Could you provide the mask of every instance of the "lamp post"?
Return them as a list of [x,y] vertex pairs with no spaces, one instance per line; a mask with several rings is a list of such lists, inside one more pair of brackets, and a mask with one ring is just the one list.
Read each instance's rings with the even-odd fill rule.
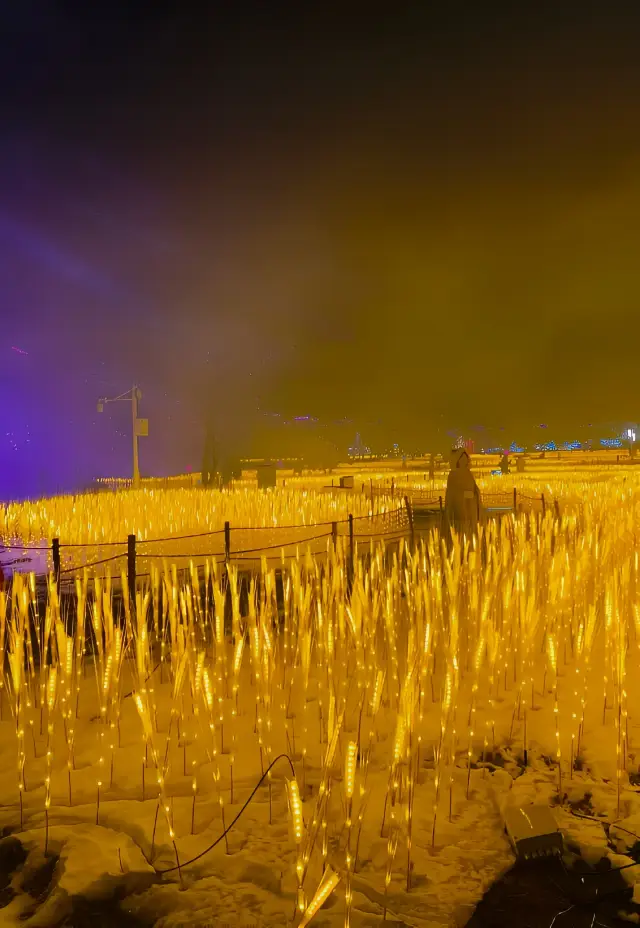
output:
[[138,404],[142,397],[142,392],[135,384],[131,389],[120,395],[114,398],[103,397],[98,400],[97,407],[98,413],[103,413],[105,404],[120,401],[131,403],[132,411],[133,464],[133,484],[134,488],[138,488],[140,484],[139,459],[138,452],[138,437],[146,437],[148,434],[148,419],[142,419],[138,418]]

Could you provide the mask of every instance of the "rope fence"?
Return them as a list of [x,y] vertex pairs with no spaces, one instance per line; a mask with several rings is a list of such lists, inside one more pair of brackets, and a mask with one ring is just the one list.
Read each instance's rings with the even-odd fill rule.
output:
[[[201,561],[212,560],[217,564],[248,563],[264,558],[268,560],[282,560],[298,556],[301,547],[308,551],[310,545],[314,545],[313,555],[324,554],[330,541],[337,545],[338,537],[347,539],[351,559],[358,543],[368,544],[372,539],[387,538],[391,543],[406,537],[414,538],[414,513],[444,516],[444,497],[406,487],[407,494],[399,508],[355,517],[351,514],[345,519],[302,525],[289,525],[234,527],[228,522],[220,529],[163,538],[139,539],[131,533],[125,541],[99,541],[91,544],[61,543],[60,538],[53,538],[51,546],[35,546],[16,544],[0,544],[0,550],[45,553],[50,554],[53,572],[58,583],[71,581],[80,572],[125,559],[129,590],[135,590],[136,578],[151,575],[153,561],[185,559]],[[486,512],[546,512],[545,498],[514,491],[482,494],[482,505]],[[63,565],[65,550],[94,552],[94,558],[86,562]],[[265,533],[264,543],[242,547],[243,532],[251,532],[254,538],[259,531]],[[214,551],[210,545],[199,547],[196,539],[210,539],[220,536],[221,546]],[[272,541],[273,534],[286,531],[300,533],[299,537]],[[124,549],[110,556],[95,557],[105,547]],[[171,550],[175,542],[190,542],[190,550]],[[171,545],[170,550],[158,551],[149,548],[161,544]],[[307,535],[312,530],[327,527],[328,531]],[[232,538],[241,545],[233,548]]]
[[[48,546],[0,542],[0,551],[42,555],[33,572],[41,577],[53,571],[58,583],[72,583],[77,575],[104,565],[126,560],[126,574],[133,589],[135,577],[150,576],[152,563],[162,560],[214,560],[217,564],[248,563],[261,559],[278,560],[297,557],[300,549],[308,550],[311,545],[313,554],[325,554],[329,541],[337,542],[338,537],[349,538],[352,548],[356,538],[383,537],[406,533],[411,521],[407,514],[410,504],[406,499],[403,505],[392,511],[372,512],[366,515],[310,524],[247,526],[232,527],[228,521],[221,529],[150,539],[139,539],[131,533],[125,541],[100,540],[88,543],[64,542],[56,536]],[[26,557],[7,562],[5,566],[26,562]],[[219,547],[210,543],[213,538],[220,538]],[[111,555],[102,549],[119,549]],[[200,539],[207,540],[208,544],[197,544]],[[167,549],[158,550],[158,545],[167,545]],[[285,531],[288,537],[278,538]],[[181,550],[176,550],[176,543],[180,543]],[[84,551],[86,560],[78,554]]]

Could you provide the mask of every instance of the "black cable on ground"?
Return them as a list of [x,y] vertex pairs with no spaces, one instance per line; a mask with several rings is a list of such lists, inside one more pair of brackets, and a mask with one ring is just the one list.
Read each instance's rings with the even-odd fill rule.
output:
[[[612,822],[571,810],[571,814],[576,817],[597,822],[603,826],[603,831],[605,824],[609,829],[617,828],[634,838],[640,843],[640,836],[618,824],[618,822]],[[635,866],[640,866],[640,861],[634,861],[633,863],[627,864],[621,866],[600,871],[589,871],[579,874],[580,877],[585,876],[603,876],[612,873],[628,869]],[[609,838],[608,832],[606,837]]]
[[277,762],[282,759],[286,759],[289,764],[292,774],[295,778],[295,770],[291,759],[288,754],[284,753],[276,757],[265,771],[247,799],[233,820],[215,841],[207,848],[191,859],[178,865],[160,870],[154,868],[157,875],[162,875],[177,871],[196,862],[207,854],[217,846],[226,836],[237,822],[252,800],[266,777]]
[[[145,679],[145,684],[150,680],[155,672],[159,669],[161,665],[161,661],[158,662],[147,677]],[[122,697],[123,700],[132,696],[136,691],[136,689],[133,689]]]

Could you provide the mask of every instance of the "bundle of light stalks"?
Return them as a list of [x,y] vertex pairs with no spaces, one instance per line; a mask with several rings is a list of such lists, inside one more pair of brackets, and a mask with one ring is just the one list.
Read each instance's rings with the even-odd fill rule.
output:
[[7,621],[9,605],[9,599],[7,593],[0,587],[0,722],[3,718],[4,711],[3,711],[5,695],[7,692],[7,681],[5,671],[7,628]]
[[384,689],[385,673],[384,669],[379,669],[376,673],[375,679],[372,690],[370,709],[370,719],[368,741],[365,757],[364,769],[365,777],[369,766],[375,734],[375,729],[378,713],[380,709]]
[[395,823],[390,826],[387,841],[387,864],[385,876],[383,903],[383,921],[386,921],[388,900],[388,890],[392,876],[392,871],[397,849],[398,841],[398,825]]
[[170,747],[173,723],[180,718],[180,704],[187,673],[188,656],[183,625],[178,625],[174,646],[178,654],[176,662],[171,697],[170,719],[168,728],[163,766],[165,773],[168,767]]
[[39,684],[40,696],[39,700],[40,714],[40,735],[43,735],[43,721],[44,713],[47,703],[47,695],[46,691],[47,681],[48,655],[50,641],[55,622],[60,619],[60,606],[56,583],[52,575],[47,577],[48,599],[44,620],[41,624],[39,645],[40,653],[40,665]]
[[323,862],[325,858],[327,821],[326,817],[327,805],[330,792],[330,781],[332,769],[344,720],[343,714],[336,721],[331,739],[324,756],[318,793],[314,805],[311,824],[306,839],[302,857],[304,867],[302,879],[303,884],[306,878],[314,848],[320,831],[323,831]]
[[407,850],[406,887],[408,893],[411,888],[413,831],[413,812],[415,795],[416,775],[417,744],[415,734],[418,697],[418,687],[416,675],[408,675],[407,684],[402,707],[405,719],[405,728],[407,732],[406,745],[406,778],[407,782],[406,795],[406,844]]
[[518,683],[517,694],[512,716],[511,735],[516,717],[520,720],[521,713],[523,718],[523,728],[522,741],[524,766],[528,766],[528,735],[527,730],[528,708],[528,685],[530,685],[532,700],[534,692],[533,661],[536,648],[539,619],[539,613],[535,606],[535,596],[536,582],[535,565],[531,564],[528,573],[528,592],[525,588],[526,573],[517,571],[517,580],[520,584],[517,599],[519,614],[516,645],[519,658],[517,670]]
[[222,591],[217,584],[214,588],[214,601],[215,665],[214,669],[215,679],[215,696],[216,700],[220,741],[219,750],[222,755],[224,752],[224,709],[226,690],[227,667],[226,646],[226,641],[224,633],[224,600]]
[[436,827],[441,785],[447,760],[447,745],[451,737],[454,700],[455,679],[456,675],[453,663],[447,664],[443,689],[441,708],[441,719],[439,740],[435,753],[435,790],[433,810],[432,841],[432,846],[435,846]]
[[274,651],[266,602],[261,603],[259,620],[260,628],[259,638],[260,642],[259,657],[262,665],[260,674],[261,694],[261,718],[259,722],[259,733],[265,752],[265,766],[267,770],[267,782],[269,798],[269,822],[271,826],[273,813],[271,763],[272,755],[272,689],[274,672]]
[[296,908],[301,915],[305,912],[306,901],[302,883],[304,876],[304,864],[301,851],[306,835],[306,829],[304,824],[302,806],[297,780],[295,778],[286,781],[287,796],[294,842],[296,846],[296,869],[297,893]]
[[238,629],[238,635],[234,651],[233,662],[233,690],[231,712],[231,735],[232,741],[230,757],[230,804],[233,805],[234,799],[234,781],[233,776],[235,756],[236,736],[236,728],[238,712],[238,699],[239,681],[242,664],[245,640],[242,632]]
[[25,616],[22,608],[16,608],[15,594],[21,590],[14,574],[13,588],[14,606],[12,628],[10,633],[9,654],[9,663],[13,693],[14,712],[16,724],[18,785],[20,809],[20,827],[23,828],[23,794],[26,788],[24,771],[25,763],[23,706],[22,697],[24,657],[24,628]]
[[76,618],[75,641],[75,679],[73,688],[75,709],[75,717],[79,718],[79,697],[83,672],[86,649],[86,625],[87,584],[88,580],[86,568],[81,577],[76,577],[75,583],[76,595]]
[[317,889],[297,928],[305,928],[307,926],[327,900],[335,889],[341,877],[329,867],[325,872]]
[[616,817],[620,817],[622,779],[626,766],[626,667],[628,632],[626,622],[626,611],[620,605],[621,589],[628,588],[628,564],[627,570],[617,571],[611,579],[607,599],[606,609],[613,612],[613,628],[614,640],[613,644],[614,664],[613,682],[614,686],[614,702],[616,737],[616,763],[617,809]]
[[73,739],[73,730],[74,706],[73,695],[75,684],[75,673],[74,660],[75,656],[74,639],[67,635],[62,620],[57,618],[54,627],[58,665],[60,674],[59,679],[59,692],[60,712],[63,722],[67,747]]
[[591,656],[598,623],[595,605],[591,603],[587,608],[587,614],[583,621],[578,634],[577,652],[578,660],[577,673],[581,670],[581,679],[582,685],[580,693],[579,721],[576,748],[574,762],[581,753],[582,741],[584,731],[585,715],[587,704],[587,697],[590,679],[591,663]]
[[556,639],[554,634],[548,634],[547,639],[547,651],[549,660],[549,664],[553,674],[553,689],[555,728],[556,750],[556,759],[558,767],[558,795],[562,797],[562,783],[561,752],[559,714],[558,689],[558,657]]
[[[189,673],[191,692],[191,704],[193,713],[194,733],[194,742],[198,740],[198,727],[201,723],[199,701],[202,689],[204,666],[206,656],[204,650],[193,653],[189,662]],[[195,816],[196,798],[198,786],[197,781],[197,762],[194,756],[191,762],[191,769],[192,779],[191,783],[192,793],[191,834],[195,832]],[[186,733],[185,735],[184,772],[186,776]]]
[[35,704],[37,696],[36,683],[36,673],[34,651],[34,644],[37,640],[35,632],[39,619],[39,612],[36,593],[36,580],[34,572],[30,572],[27,578],[26,589],[29,602],[28,613],[29,618],[26,625],[25,634],[28,667],[26,699],[29,709]]
[[230,852],[226,830],[224,803],[221,786],[219,759],[215,726],[216,719],[214,693],[214,688],[208,668],[204,667],[203,672],[201,691],[209,721],[209,743],[205,742],[205,752],[212,767],[213,780],[221,815],[222,826],[225,839],[226,854]]
[[[447,710],[447,732],[445,760],[449,768],[448,784],[449,788],[449,821],[451,821],[452,811],[453,774],[455,762],[457,739],[456,723],[458,694],[460,679],[460,660],[459,647],[460,641],[459,618],[459,598],[461,566],[461,548],[459,540],[454,534],[452,556],[444,561],[448,604],[448,611],[446,627],[447,646],[446,651],[446,666],[451,680],[450,703]],[[442,745],[438,754],[442,755]]]
[[345,858],[346,871],[345,886],[345,928],[349,928],[352,902],[352,873],[354,869],[354,860],[351,849],[351,840],[353,821],[353,799],[355,787],[357,760],[358,746],[356,742],[350,740],[346,749],[344,783],[344,788],[347,811],[347,817],[346,821],[347,831]]
[[[140,695],[148,709],[154,732],[157,733],[155,705],[153,701],[153,689],[148,685],[151,673],[151,644],[148,633],[147,617],[148,595],[143,598],[137,593],[136,621],[134,626],[133,643],[135,674]],[[142,801],[145,799],[145,772],[148,759],[148,744],[144,727],[143,728],[143,736],[144,752],[142,756],[141,780]]]
[[99,754],[96,787],[96,824],[99,824],[100,800],[104,779],[105,754],[108,748],[110,755],[110,786],[113,779],[113,758],[115,747],[115,709],[118,704],[118,697],[122,664],[124,656],[124,645],[122,629],[115,627],[112,605],[112,594],[109,578],[104,590],[101,581],[96,580],[93,616],[93,627],[98,657],[98,662],[94,664],[98,689],[100,709],[100,724],[98,732]]
[[159,807],[161,807],[166,820],[170,838],[174,850],[176,862],[181,882],[182,882],[182,875],[176,842],[172,816],[168,798],[166,794],[164,766],[161,766],[155,740],[151,714],[148,699],[139,691],[134,694],[134,700],[142,725],[144,742],[149,746],[154,766],[156,770],[158,787],[158,795],[152,841],[152,855],[154,846],[156,827]]
[[482,608],[479,614],[479,621],[477,642],[474,655],[472,673],[472,682],[468,719],[467,775],[466,798],[469,799],[471,764],[477,703],[477,694],[483,662],[485,660],[487,651],[486,630],[491,599],[491,594],[487,593],[484,598]]
[[489,732],[491,736],[491,751],[492,761],[495,762],[495,751],[496,747],[495,736],[495,716],[494,712],[495,702],[494,684],[496,680],[496,672],[497,662],[500,645],[500,637],[496,625],[496,617],[489,624],[487,631],[488,698],[487,703],[488,710],[485,725],[482,760],[483,768],[483,776],[487,773],[484,765],[489,743]]
[[49,811],[51,800],[51,783],[53,760],[54,713],[57,697],[58,671],[56,666],[52,664],[49,668],[47,687],[47,741],[45,787],[45,846],[44,853],[46,857],[48,853],[49,823]]

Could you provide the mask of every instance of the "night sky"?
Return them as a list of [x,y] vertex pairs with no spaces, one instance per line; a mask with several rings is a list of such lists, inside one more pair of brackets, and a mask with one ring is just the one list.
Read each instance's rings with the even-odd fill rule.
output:
[[[204,425],[211,420],[224,453],[288,453],[319,441],[345,447],[359,430],[367,443],[445,450],[453,433],[533,443],[543,433],[559,440],[604,433],[611,423],[640,420],[637,359],[640,342],[640,14],[638,3],[396,3],[379,16],[366,4],[254,4],[174,4],[21,2],[0,4],[0,498],[78,487],[96,476],[130,472],[130,409],[122,403],[97,416],[96,399],[140,384],[151,436],[140,443],[142,472],[162,474],[199,469]],[[295,416],[312,416],[318,422],[282,425]]]

